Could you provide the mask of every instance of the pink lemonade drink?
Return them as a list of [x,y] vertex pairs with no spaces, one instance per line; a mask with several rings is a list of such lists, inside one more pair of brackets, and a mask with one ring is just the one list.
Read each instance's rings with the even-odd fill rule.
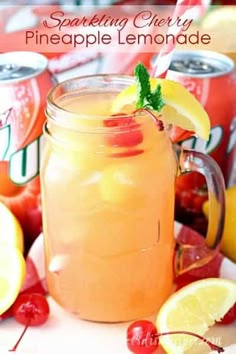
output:
[[149,315],[157,311],[171,293],[173,280],[173,257],[175,244],[173,235],[175,182],[177,171],[177,160],[167,130],[160,129],[157,122],[144,113],[132,115],[112,115],[112,106],[114,99],[119,92],[133,82],[132,78],[106,75],[72,79],[58,85],[53,89],[48,98],[47,113],[48,120],[45,129],[46,144],[41,169],[43,221],[45,244],[47,282],[50,294],[62,307],[84,319],[96,321],[111,322],[126,321]]

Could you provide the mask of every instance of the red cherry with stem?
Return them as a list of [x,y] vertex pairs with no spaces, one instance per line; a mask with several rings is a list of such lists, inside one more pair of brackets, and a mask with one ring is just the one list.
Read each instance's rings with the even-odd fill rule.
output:
[[46,299],[42,294],[38,293],[32,293],[30,294],[26,293],[19,296],[13,306],[13,315],[18,322],[25,325],[36,326],[41,325],[46,322],[50,312],[48,303]]
[[209,346],[211,350],[218,351],[216,352],[220,353],[224,352],[224,349],[212,343],[203,337],[197,334],[187,331],[174,331],[168,332],[158,333],[155,325],[151,321],[145,320],[141,320],[133,323],[128,327],[127,332],[127,346],[129,350],[135,354],[150,354],[154,352],[158,348],[159,344],[159,337],[167,335],[181,334],[193,336],[199,339],[204,342]]
[[224,316],[220,321],[217,321],[217,323],[221,325],[225,325],[233,323],[236,319],[236,303],[235,303]]
[[137,113],[143,112],[149,116],[155,123],[159,131],[164,130],[164,125],[162,120],[154,114],[151,110],[144,108],[139,108],[133,112],[134,116],[129,116],[124,113],[113,114],[110,118],[104,120],[104,126],[110,128],[116,128],[113,134],[109,134],[107,138],[108,145],[119,147],[133,147],[137,145],[142,143],[143,139],[143,135],[140,128],[140,124],[137,123],[134,118]]
[[157,348],[159,344],[159,340],[157,336],[157,331],[156,327],[151,321],[145,320],[141,320],[133,323],[128,327],[127,334],[127,343],[128,349],[132,352],[136,354],[146,354],[153,353]]
[[12,308],[12,312],[14,317],[17,321],[25,326],[25,327],[20,337],[17,342],[14,346],[10,351],[16,351],[16,350],[24,335],[26,331],[29,326],[37,326],[41,325],[47,321],[50,312],[50,308],[46,299],[42,294],[38,293],[24,293],[19,295]]

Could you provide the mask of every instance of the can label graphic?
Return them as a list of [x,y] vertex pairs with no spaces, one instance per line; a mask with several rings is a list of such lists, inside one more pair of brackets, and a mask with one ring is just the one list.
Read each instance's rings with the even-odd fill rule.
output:
[[11,52],[0,54],[0,95],[1,99],[0,104],[0,200],[11,209],[20,222],[23,228],[26,240],[26,245],[40,233],[41,221],[39,176],[40,158],[43,143],[42,138],[42,129],[45,119],[44,110],[47,94],[53,85],[53,81],[51,75],[47,69],[47,59],[43,56],[39,54],[31,52]]

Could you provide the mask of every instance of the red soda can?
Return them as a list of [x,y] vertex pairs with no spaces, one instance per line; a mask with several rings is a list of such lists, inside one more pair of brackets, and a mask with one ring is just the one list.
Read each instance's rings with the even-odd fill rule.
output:
[[[168,73],[168,78],[179,82],[189,90],[199,101],[208,113],[211,123],[211,131],[209,140],[206,142],[201,139],[192,136],[181,142],[182,146],[207,153],[216,160],[222,171],[226,182],[228,165],[227,158],[227,151],[231,133],[230,129],[232,121],[236,111],[235,96],[236,82],[234,72],[234,62],[228,57],[222,54],[210,51],[187,51],[175,51]],[[207,193],[204,176],[194,172],[179,177],[176,182],[176,219],[190,225],[199,232],[205,233],[206,223],[205,219],[202,213],[202,204],[207,198]]]
[[40,190],[39,179],[39,174],[40,156],[43,143],[42,136],[42,129],[45,119],[44,110],[47,94],[53,85],[53,80],[47,68],[48,63],[46,58],[41,54],[30,52],[10,52],[0,54],[0,164],[0,201],[10,208],[17,218],[22,226],[25,238],[25,248],[29,247],[35,237],[37,237],[41,230]]

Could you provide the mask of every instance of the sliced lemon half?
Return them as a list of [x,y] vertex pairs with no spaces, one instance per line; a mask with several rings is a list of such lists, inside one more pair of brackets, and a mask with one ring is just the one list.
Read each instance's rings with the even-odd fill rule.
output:
[[16,298],[19,293],[24,281],[26,272],[26,266],[24,258],[20,250],[11,246],[4,245],[0,245],[0,315],[6,311],[14,302]]
[[18,221],[14,215],[4,204],[0,202],[0,247],[3,245],[7,245],[12,246],[18,248],[22,253],[23,251],[24,246],[23,239],[23,232],[21,227]]
[[[157,324],[158,332],[183,331],[188,331],[204,336],[210,326],[214,325],[215,321],[219,321],[234,304],[236,301],[236,283],[232,281],[218,278],[209,278],[194,282],[181,289],[172,295],[164,304],[160,310],[157,317]],[[198,340],[194,337],[183,334],[179,334],[160,337],[160,342],[162,346],[168,354],[181,354],[185,353],[187,349],[191,348]]]
[[[162,95],[165,104],[160,113],[162,115],[162,119],[166,124],[170,124],[181,127],[182,129],[194,131],[197,136],[206,140],[208,140],[210,132],[210,121],[207,113],[197,99],[183,86],[179,83],[171,80],[151,78],[150,83],[152,91],[160,83]],[[121,91],[116,97],[112,106],[112,113],[115,114],[120,112],[125,113],[132,113],[135,109],[137,86],[138,85],[134,84]]]

